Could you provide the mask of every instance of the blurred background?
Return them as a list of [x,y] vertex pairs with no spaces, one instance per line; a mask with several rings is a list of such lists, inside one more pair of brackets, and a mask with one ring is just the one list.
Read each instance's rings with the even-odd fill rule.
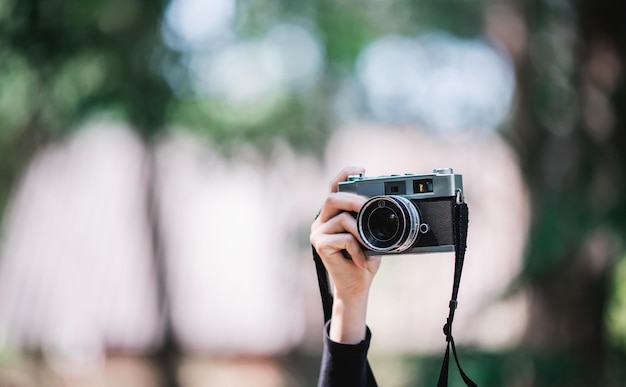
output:
[[[626,171],[625,4],[613,1],[311,0],[97,0],[86,2],[59,0],[0,0],[0,386],[315,386],[322,348],[322,312],[308,238],[310,224],[325,196],[329,180],[345,165],[364,166],[368,175],[430,172],[433,168],[450,167],[462,174],[472,222],[454,332],[464,369],[480,386],[626,386]],[[372,290],[368,320],[374,336],[369,358],[381,386],[435,385],[446,341],[440,329],[446,320],[454,257],[446,253],[385,258]],[[462,380],[451,370],[451,386],[462,386]]]

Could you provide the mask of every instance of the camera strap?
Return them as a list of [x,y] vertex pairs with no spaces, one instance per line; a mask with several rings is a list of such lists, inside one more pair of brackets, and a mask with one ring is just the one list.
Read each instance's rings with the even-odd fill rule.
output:
[[453,286],[451,299],[449,303],[449,314],[443,330],[446,337],[447,345],[438,381],[437,387],[448,387],[448,372],[451,348],[459,372],[465,383],[469,387],[477,387],[476,383],[472,381],[462,369],[460,365],[454,340],[452,334],[452,324],[454,319],[455,311],[458,305],[457,299],[462,271],[465,256],[468,225],[468,208],[460,193],[457,197],[457,202],[454,207],[454,214],[453,225],[455,249],[455,264]]

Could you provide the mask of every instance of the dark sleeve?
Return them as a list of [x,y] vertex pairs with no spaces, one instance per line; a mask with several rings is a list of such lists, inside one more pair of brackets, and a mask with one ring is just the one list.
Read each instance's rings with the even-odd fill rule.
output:
[[326,325],[324,331],[324,349],[318,383],[318,387],[332,387],[336,386],[345,387],[371,387],[377,385],[367,361],[367,354],[372,336],[368,327],[366,331],[366,336],[364,340],[357,344],[343,344],[332,341],[329,336],[330,320]]

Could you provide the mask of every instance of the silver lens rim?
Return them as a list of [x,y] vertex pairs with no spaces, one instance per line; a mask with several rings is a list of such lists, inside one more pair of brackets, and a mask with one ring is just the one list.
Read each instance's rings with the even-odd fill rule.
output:
[[[359,235],[365,246],[370,250],[377,252],[389,252],[397,253],[405,251],[413,245],[418,238],[421,221],[418,210],[410,200],[402,196],[396,195],[383,195],[370,198],[362,207],[357,216],[357,223]],[[385,201],[387,206],[401,210],[393,212],[400,214],[401,231],[393,236],[400,235],[399,240],[388,247],[380,247],[373,244],[368,238],[364,228],[372,229],[368,225],[365,215],[372,206],[379,206],[380,201]]]

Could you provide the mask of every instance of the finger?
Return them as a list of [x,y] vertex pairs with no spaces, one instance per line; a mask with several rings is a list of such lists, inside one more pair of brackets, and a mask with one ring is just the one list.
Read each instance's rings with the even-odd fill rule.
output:
[[350,193],[337,192],[329,194],[325,201],[319,216],[318,219],[321,222],[325,222],[342,212],[358,212],[367,200],[367,199],[361,196]]
[[345,259],[343,252],[346,251],[352,251],[357,253],[361,246],[352,234],[346,233],[341,234],[320,234],[313,237],[314,241],[313,245],[324,261],[336,257],[341,257],[341,259]]
[[314,230],[318,233],[329,234],[336,234],[348,232],[351,234],[362,244],[362,241],[359,235],[356,220],[351,214],[346,212],[342,212],[321,225]]
[[355,244],[351,243],[346,245],[346,250],[357,267],[363,270],[367,269],[367,259],[360,244]]
[[[341,234],[321,234],[312,237],[314,246],[319,255],[320,255],[325,262],[336,257],[342,260],[346,260],[342,252],[345,250],[352,256],[356,256],[359,260],[364,261],[365,259],[359,243],[354,237],[354,236],[348,233]],[[364,257],[360,259],[359,255]]]
[[351,167],[346,167],[336,176],[331,180],[329,188],[330,192],[337,192],[338,188],[338,183],[345,181],[349,175],[356,175],[365,171],[363,167],[349,166]]
[[382,260],[382,256],[378,255],[374,256],[369,256],[367,257],[367,261],[368,269],[370,269],[373,273],[377,272],[380,266]]

